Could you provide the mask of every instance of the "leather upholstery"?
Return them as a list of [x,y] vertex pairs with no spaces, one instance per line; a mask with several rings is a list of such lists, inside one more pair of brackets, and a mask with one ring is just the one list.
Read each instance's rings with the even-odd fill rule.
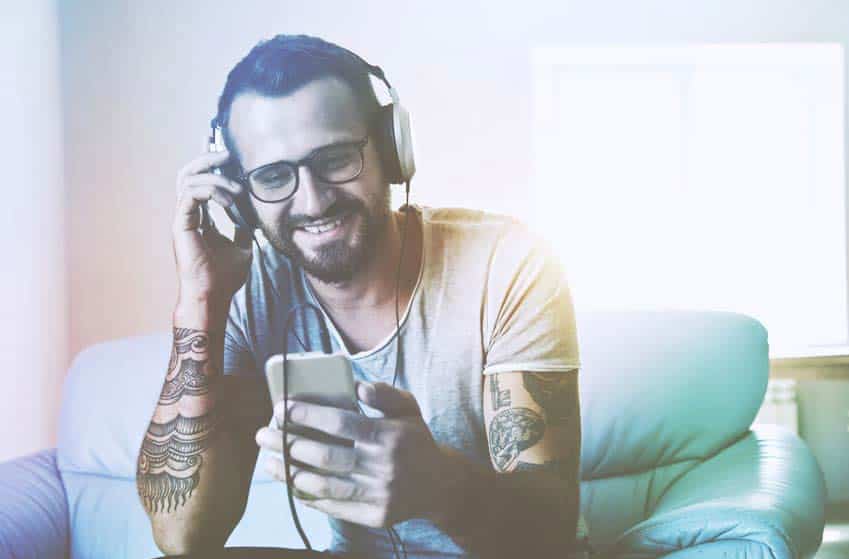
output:
[[[581,357],[582,477],[582,509],[588,523],[592,543],[603,555],[633,558],[667,556],[673,559],[696,557],[811,557],[820,542],[823,527],[824,485],[821,471],[806,445],[794,435],[778,430],[749,428],[765,393],[768,370],[768,334],[757,320],[735,313],[690,311],[580,312],[577,318]],[[72,558],[152,557],[157,555],[146,516],[137,497],[134,480],[136,455],[160,389],[170,349],[170,333],[108,341],[79,353],[67,377],[60,421],[57,460],[66,495]],[[246,513],[227,545],[301,547],[289,517],[284,488],[257,468]],[[321,550],[328,542],[329,531],[324,517],[312,509],[302,508],[302,521],[315,546]],[[0,464],[0,496],[6,480]],[[0,545],[7,531],[0,524]]]

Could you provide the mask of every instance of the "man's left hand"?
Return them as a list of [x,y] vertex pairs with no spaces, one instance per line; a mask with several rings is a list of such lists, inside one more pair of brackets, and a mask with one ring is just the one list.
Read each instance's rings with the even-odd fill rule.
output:
[[[288,435],[288,442],[293,485],[297,489],[314,496],[315,500],[300,500],[306,505],[339,519],[376,528],[387,527],[410,518],[428,517],[436,511],[444,483],[449,475],[450,462],[435,441],[422,417],[418,404],[411,393],[384,383],[361,383],[357,384],[357,395],[363,403],[382,412],[383,418],[371,418],[354,411],[291,400],[289,404],[289,423],[321,430],[334,436],[355,441],[353,447],[321,442],[300,436]],[[282,436],[279,430],[265,426],[256,433],[256,442],[268,451],[282,452]],[[286,479],[283,461],[270,455],[264,466],[271,475],[282,482]],[[285,410],[282,401],[273,409],[278,424],[282,425]]]

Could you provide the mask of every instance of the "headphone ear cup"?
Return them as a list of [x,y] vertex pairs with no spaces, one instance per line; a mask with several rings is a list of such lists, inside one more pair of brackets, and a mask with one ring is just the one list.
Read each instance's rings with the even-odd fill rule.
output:
[[395,101],[392,105],[393,127],[395,143],[395,152],[400,174],[401,182],[405,183],[411,180],[415,172],[415,163],[413,150],[412,131],[409,113],[400,103],[395,95]]
[[254,209],[248,198],[249,194],[241,194],[235,198],[234,203],[230,206],[225,208],[225,211],[235,225],[235,233],[234,242],[241,248],[250,248],[251,234],[258,226],[258,219]]
[[400,184],[402,181],[401,169],[396,144],[393,108],[393,104],[381,106],[375,114],[371,123],[372,132],[376,138],[378,151],[385,180],[392,184]]
[[402,184],[408,182],[413,176],[415,172],[415,166],[410,119],[409,114],[403,106],[397,101],[383,106],[376,113],[372,122],[372,130],[378,140],[378,146],[383,170],[387,181],[392,184]]

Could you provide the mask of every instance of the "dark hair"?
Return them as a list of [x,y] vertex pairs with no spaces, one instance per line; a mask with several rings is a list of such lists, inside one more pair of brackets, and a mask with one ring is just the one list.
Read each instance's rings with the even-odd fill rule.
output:
[[380,106],[372,87],[367,68],[362,60],[349,51],[335,44],[313,36],[279,34],[270,39],[260,41],[251,50],[229,73],[223,90],[219,98],[216,122],[222,127],[225,144],[238,157],[228,127],[232,102],[239,93],[252,92],[271,97],[285,95],[314,80],[328,76],[338,77],[352,88],[358,109],[367,123]]

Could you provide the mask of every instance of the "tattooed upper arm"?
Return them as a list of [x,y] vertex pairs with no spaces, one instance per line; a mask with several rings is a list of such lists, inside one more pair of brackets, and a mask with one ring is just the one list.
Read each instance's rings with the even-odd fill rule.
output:
[[486,375],[484,383],[484,412],[491,459],[496,470],[500,472],[548,470],[576,480],[580,450],[580,419],[576,370],[550,373],[522,372],[495,373]]

